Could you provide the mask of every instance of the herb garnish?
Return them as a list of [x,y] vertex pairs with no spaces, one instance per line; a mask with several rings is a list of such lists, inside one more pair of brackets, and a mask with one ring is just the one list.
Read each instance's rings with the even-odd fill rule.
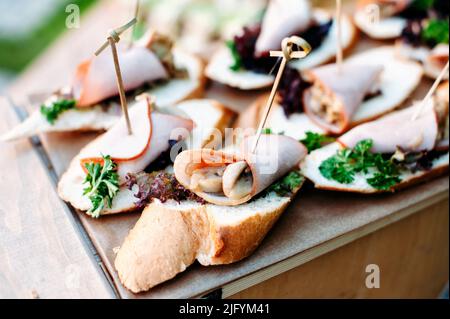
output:
[[307,133],[306,131],[306,137],[299,141],[308,149],[308,153],[320,148],[329,143],[331,143],[335,141],[335,139],[321,134],[308,131]]
[[273,184],[267,189],[267,193],[274,192],[279,196],[283,197],[287,195],[292,194],[295,190],[297,188],[300,186],[304,179],[304,178],[299,171],[292,171],[287,175],[280,180]]
[[273,134],[273,132],[271,128],[263,128],[262,133],[262,134],[269,135]]
[[443,43],[445,44],[449,44],[449,20],[431,19],[422,31],[422,37],[424,41],[428,44],[432,46]]
[[414,0],[410,7],[412,7],[417,10],[425,11],[433,7],[435,2],[435,0]]
[[238,51],[236,44],[233,40],[230,40],[226,42],[226,46],[230,49],[233,60],[233,64],[230,67],[231,70],[236,71],[240,70],[243,66],[242,59]]
[[49,123],[53,125],[61,113],[62,113],[75,107],[77,101],[73,100],[68,100],[62,99],[64,100],[60,100],[53,102],[49,105],[41,105],[40,110],[41,114],[46,118]]
[[83,184],[89,184],[84,190],[83,194],[88,196],[92,204],[92,208],[86,213],[95,218],[99,217],[101,212],[106,206],[110,208],[112,205],[112,201],[119,189],[119,184],[116,164],[112,161],[110,156],[103,156],[103,165],[99,163],[86,163],[85,166],[87,174]]
[[338,151],[337,154],[329,158],[322,163],[319,168],[320,172],[325,178],[336,181],[343,184],[349,184],[353,182],[357,173],[361,173],[366,175],[371,174],[370,176],[366,176],[367,183],[378,190],[389,190],[395,185],[401,181],[399,175],[399,169],[391,158],[385,159],[381,153],[371,153],[370,150],[373,145],[373,141],[369,139],[361,141],[352,149],[346,148]]
[[155,199],[157,199],[163,203],[167,202],[169,200],[176,200],[178,203],[185,200],[195,201],[202,204],[207,203],[202,199],[189,190],[183,187],[177,180],[173,174],[162,171],[156,171],[151,173],[147,173],[143,172],[135,174],[128,174],[126,177],[126,185],[129,190],[133,190],[133,186],[137,186],[138,192],[134,195],[137,199],[136,205],[138,208],[142,208]]

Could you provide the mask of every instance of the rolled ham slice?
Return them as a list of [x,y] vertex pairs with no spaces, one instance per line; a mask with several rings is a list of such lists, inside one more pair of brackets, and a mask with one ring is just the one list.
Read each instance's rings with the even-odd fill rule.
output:
[[306,76],[314,85],[303,94],[305,112],[310,118],[314,122],[325,130],[333,134],[340,134],[347,130],[351,122],[352,117],[358,109],[367,94],[373,92],[377,84],[383,69],[381,65],[372,64],[344,63],[339,71],[337,64],[331,64],[314,69],[306,72]]
[[[116,81],[115,69],[111,50],[107,49],[101,55],[81,63],[78,67],[72,84],[74,97],[77,101],[77,107],[89,107],[108,98],[115,96],[119,94]],[[152,40],[149,34],[147,43],[143,41],[129,49],[125,49],[121,46],[117,46],[120,65],[124,86],[126,91],[135,89],[148,82],[169,78],[168,73],[159,59],[146,45]]]
[[372,139],[374,144],[371,151],[375,153],[394,153],[399,146],[405,151],[429,151],[435,148],[438,135],[438,127],[437,116],[434,108],[433,103],[429,103],[423,110],[420,115],[416,120],[412,120],[413,116],[416,111],[416,105],[403,110],[397,111],[375,121],[358,126],[348,132],[339,138],[338,142],[347,148],[352,148],[359,142],[366,139]]
[[80,165],[84,168],[85,163],[94,162],[102,162],[102,155],[109,155],[117,165],[117,169],[120,183],[125,181],[125,176],[129,173],[137,173],[142,171],[169,147],[168,141],[171,139],[176,140],[180,140],[185,139],[193,128],[193,121],[177,116],[153,112],[152,113],[149,105],[143,100],[130,109],[129,114],[133,131],[131,135],[128,134],[127,127],[124,118],[123,118],[109,130],[83,149],[78,156],[80,159]]
[[210,203],[223,206],[235,206],[245,203],[292,170],[298,167],[299,163],[307,154],[306,148],[296,140],[289,137],[277,135],[262,135],[255,154],[250,151],[255,137],[248,137],[243,140],[238,154],[229,154],[225,152],[206,149],[186,151],[177,156],[174,165],[175,176],[182,185]]
[[271,50],[279,50],[281,41],[288,36],[305,31],[311,25],[312,17],[311,7],[309,1],[305,0],[271,0],[269,4],[265,15],[262,24],[261,32],[256,43],[255,54],[259,56]]

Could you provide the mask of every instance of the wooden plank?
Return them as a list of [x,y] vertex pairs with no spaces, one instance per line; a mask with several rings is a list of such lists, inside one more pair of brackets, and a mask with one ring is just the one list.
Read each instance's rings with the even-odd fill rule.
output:
[[[249,298],[263,298],[269,296],[273,298],[426,298],[437,298],[449,278],[449,228],[441,226],[449,223],[449,203],[447,199],[401,221],[305,264],[234,295],[232,299]],[[380,289],[368,289],[365,284],[366,268],[368,264],[377,264],[380,268]]]
[[[388,217],[400,211],[420,205],[431,205],[430,199],[443,194],[448,195],[448,177],[444,177],[431,182],[394,195],[384,195],[368,197],[317,191],[309,188],[302,191],[285,214],[254,255],[242,262],[228,266],[207,268],[194,265],[185,273],[145,294],[133,295],[121,286],[113,266],[114,256],[114,249],[120,245],[130,229],[139,217],[138,213],[119,216],[111,216],[97,220],[93,220],[80,213],[80,218],[112,277],[117,284],[117,288],[121,296],[127,298],[186,297],[197,296],[218,287],[225,286],[237,280],[259,272],[274,264],[288,260],[305,251],[321,253],[321,245],[335,241],[333,249],[339,247],[338,239],[347,234],[385,219],[391,224],[396,220]],[[113,1],[104,1],[83,20],[81,29],[71,31],[33,65],[13,86],[9,92],[21,106],[24,102],[24,95],[49,90],[49,86],[55,88],[71,73],[75,62],[89,55],[103,36],[103,31],[117,24],[119,20],[126,20],[124,16],[128,11]],[[40,137],[58,175],[66,169],[70,160],[95,134],[53,134]],[[209,89],[207,95],[220,101],[238,111],[245,109],[261,92],[240,92],[214,83]],[[353,52],[358,52],[372,47],[387,44],[368,40],[363,37]],[[424,80],[423,84],[415,93],[414,98],[421,97],[429,85],[430,81]],[[48,79],[43,85],[43,78]],[[37,105],[27,107],[31,109]]]
[[[292,257],[275,264],[248,276],[235,281],[222,287],[223,291],[223,296],[227,297],[231,296],[274,277],[313,260],[363,237],[373,233],[379,230],[415,213],[430,210],[429,206],[439,202],[444,198],[449,198],[444,194],[431,198],[426,202],[421,203],[389,215],[372,223],[366,225],[362,227],[346,233],[340,236],[304,251]],[[394,256],[388,252],[389,256]]]
[[[0,179],[2,183],[0,198],[0,298],[109,298],[113,296],[111,288],[77,232],[69,212],[64,203],[60,201],[37,154],[27,140],[13,144],[0,144]],[[0,98],[0,131],[5,132],[18,122],[15,115],[5,99]]]

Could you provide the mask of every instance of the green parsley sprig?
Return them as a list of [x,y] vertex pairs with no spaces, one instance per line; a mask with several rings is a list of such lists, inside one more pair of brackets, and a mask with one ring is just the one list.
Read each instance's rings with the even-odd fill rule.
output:
[[306,131],[306,137],[299,141],[308,149],[308,153],[309,153],[326,145],[335,141],[335,139],[321,134],[308,131],[307,133]]
[[230,40],[226,42],[226,46],[230,49],[233,60],[233,64],[230,67],[231,70],[235,71],[239,71],[243,66],[242,59],[238,51],[235,42],[232,40]]
[[86,163],[85,166],[87,174],[83,184],[89,184],[84,190],[83,194],[89,197],[93,207],[86,213],[95,218],[99,217],[102,210],[106,207],[111,207],[113,198],[115,197],[119,189],[119,181],[116,164],[112,161],[110,156],[103,156],[103,166],[99,163]]
[[431,19],[427,24],[423,30],[421,35],[424,41],[430,45],[434,46],[438,44],[449,44],[449,21],[440,19]]
[[304,178],[299,171],[292,171],[280,180],[270,186],[267,190],[268,193],[273,192],[274,192],[279,196],[283,197],[293,193],[297,187],[298,188],[301,185],[304,180]]
[[351,184],[355,179],[355,175],[359,173],[366,175],[367,183],[376,189],[381,190],[389,190],[401,181],[400,176],[399,169],[391,159],[385,159],[381,153],[373,153],[370,151],[373,145],[373,141],[369,139],[361,141],[352,149],[347,148],[340,150],[333,156],[324,161],[319,168],[320,172],[325,178],[336,181],[342,184]]
[[49,105],[41,105],[40,110],[41,114],[45,117],[48,122],[53,125],[57,119],[62,113],[75,107],[77,101],[73,100],[68,100],[62,99],[64,100],[60,100],[53,102]]

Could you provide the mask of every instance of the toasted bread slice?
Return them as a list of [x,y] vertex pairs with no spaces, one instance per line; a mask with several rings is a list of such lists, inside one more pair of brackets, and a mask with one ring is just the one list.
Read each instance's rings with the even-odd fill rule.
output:
[[[74,131],[94,131],[105,130],[111,127],[121,117],[120,105],[115,102],[111,102],[106,109],[99,105],[84,109],[74,109],[66,111],[60,115],[54,124],[50,124],[41,114],[39,109],[35,110],[26,120],[5,134],[0,137],[1,140],[8,141],[30,137],[42,133]],[[180,50],[174,49],[174,59],[175,63],[178,68],[187,70],[189,76],[185,79],[175,79],[151,88],[147,93],[155,97],[158,106],[163,107],[167,107],[188,99],[202,97],[206,80],[203,74],[204,68],[204,63],[194,55],[188,54]]]
[[197,100],[190,100],[177,104],[177,107],[189,116],[195,123],[195,127],[192,134],[186,141],[189,149],[199,149],[208,146],[209,148],[213,148],[222,141],[223,136],[225,136],[225,129],[231,126],[232,123],[237,116],[237,114],[229,108],[214,100],[204,99],[199,99]]
[[[396,58],[396,50],[394,46],[387,46],[366,51],[348,58],[347,62],[352,62],[366,64],[380,64],[384,66],[384,70],[381,75],[380,80],[380,88],[381,94],[363,102],[353,117],[351,123],[350,128],[365,122],[371,121],[381,116],[394,110],[402,104],[411,94],[419,84],[423,73],[422,68],[419,63]],[[271,128],[276,133],[283,132],[288,136],[298,139],[303,139],[307,131],[323,134],[327,132],[314,123],[303,113],[294,114],[287,118],[282,108],[278,103],[274,103],[266,126]],[[251,127],[256,128],[269,95],[263,95],[248,109],[240,116],[236,126],[246,128]]]
[[[260,74],[250,71],[243,70],[239,71],[233,71],[229,68],[233,63],[233,59],[229,48],[222,47],[212,57],[205,71],[207,77],[215,81],[226,85],[244,90],[254,90],[269,87],[273,84],[275,77],[272,75]],[[330,61],[335,57],[337,40],[336,35],[336,24],[333,24],[327,36],[324,40],[321,46],[313,50],[306,58],[299,61],[292,61],[290,65],[295,68],[301,70],[311,68]],[[344,50],[350,48],[356,40],[357,31],[353,25],[348,16],[344,15],[342,21],[342,42]],[[322,10],[316,9],[313,14],[318,21],[327,21],[329,14]]]
[[255,250],[299,190],[300,185],[290,197],[281,197],[272,192],[248,203],[233,207],[219,206],[208,204],[203,205],[195,202],[169,202],[162,204],[158,200],[147,206],[134,228],[129,233],[117,254],[115,262],[115,267],[122,283],[126,288],[135,293],[146,291],[163,282],[171,279],[183,271],[197,260],[204,266],[228,264],[244,259]]
[[[211,100],[190,100],[176,105],[180,110],[194,121],[195,127],[187,141],[186,145],[190,148],[199,148],[206,144],[213,146],[215,141],[212,141],[211,136],[214,136],[215,131],[223,132],[231,123],[236,114],[218,102]],[[67,170],[61,178],[58,184],[58,195],[65,201],[70,203],[75,208],[82,211],[88,211],[91,207],[90,199],[83,195],[85,173],[80,166],[80,159],[77,155],[72,161]],[[102,211],[102,215],[121,213],[132,211],[136,209],[136,200],[135,195],[137,191],[131,191],[122,186],[114,200],[111,208],[106,208]]]
[[[373,188],[372,186],[368,184],[365,177],[361,174],[357,174],[353,183],[349,184],[342,184],[336,181],[325,178],[318,169],[322,163],[322,162],[334,155],[342,146],[338,143],[334,143],[312,152],[304,160],[301,165],[303,175],[312,181],[318,189],[369,194],[377,193],[390,192]],[[449,153],[447,153],[438,158],[433,161],[433,167],[428,171],[419,171],[414,173],[410,172],[403,172],[400,176],[401,182],[394,187],[393,191],[402,189],[418,183],[424,182],[430,179],[448,172],[449,162]]]

